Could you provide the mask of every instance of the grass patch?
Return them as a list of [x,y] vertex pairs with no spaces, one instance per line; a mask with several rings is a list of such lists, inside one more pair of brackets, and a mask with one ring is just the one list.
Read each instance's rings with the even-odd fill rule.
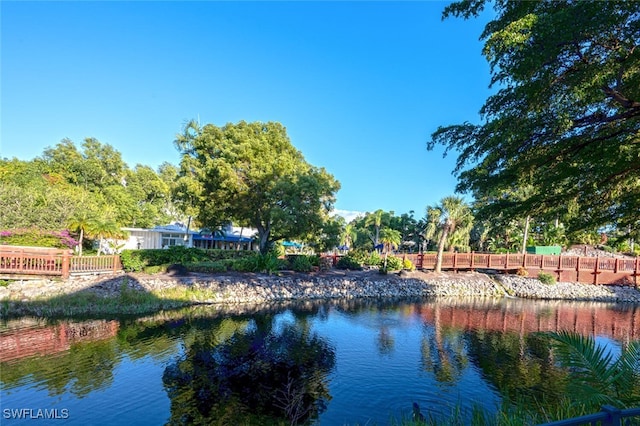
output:
[[163,310],[179,308],[214,300],[219,297],[215,291],[196,287],[184,286],[154,291],[146,291],[130,288],[127,280],[124,280],[118,291],[110,295],[101,295],[91,291],[82,291],[77,293],[39,298],[30,301],[10,300],[3,300],[0,306],[0,318],[5,318],[24,315],[32,315],[46,317],[94,315],[96,316],[107,315],[130,314],[134,315],[151,313]]

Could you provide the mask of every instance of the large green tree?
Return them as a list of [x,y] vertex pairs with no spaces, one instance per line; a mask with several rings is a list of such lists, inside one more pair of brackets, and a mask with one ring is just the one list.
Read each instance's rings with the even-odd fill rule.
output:
[[262,253],[268,251],[271,243],[280,239],[297,239],[322,228],[332,207],[339,184],[324,168],[315,167],[306,162],[303,156],[291,143],[283,126],[274,122],[240,122],[219,127],[209,124],[202,127],[193,121],[186,124],[183,132],[177,136],[175,143],[182,155],[181,164],[181,177],[176,191],[198,219],[201,225],[212,228],[229,221],[234,221],[251,225],[258,230],[259,246]]
[[[486,26],[481,36],[485,43],[483,52],[491,66],[492,82],[499,90],[488,98],[481,110],[482,121],[478,124],[466,123],[437,128],[427,145],[429,149],[441,144],[459,154],[455,172],[459,177],[458,190],[473,192],[476,197],[529,185],[534,188],[526,198],[517,202],[496,198],[493,209],[514,217],[543,216],[570,205],[574,210],[570,225],[571,230],[613,223],[634,228],[640,223],[640,68],[640,2],[624,1],[515,1],[497,0],[492,3],[496,15]],[[489,2],[485,0],[466,0],[453,3],[444,9],[443,17],[457,16],[466,18],[477,16]]]

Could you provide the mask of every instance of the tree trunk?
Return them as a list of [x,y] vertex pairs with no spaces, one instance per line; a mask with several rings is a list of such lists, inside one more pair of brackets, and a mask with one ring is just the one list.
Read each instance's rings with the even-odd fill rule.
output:
[[79,256],[82,256],[83,242],[84,234],[84,230],[81,226],[80,231],[79,242],[78,246],[79,250]]
[[262,255],[267,254],[269,246],[270,226],[264,227],[260,225],[260,226],[257,227],[259,236],[259,250]]
[[449,226],[445,225],[438,245],[438,249],[437,253],[435,269],[434,272],[439,273],[441,272],[442,263],[442,259],[445,245],[449,230]]
[[525,224],[523,237],[523,241],[522,245],[521,254],[526,254],[526,250],[530,221],[530,217],[531,216],[527,215],[525,220]]

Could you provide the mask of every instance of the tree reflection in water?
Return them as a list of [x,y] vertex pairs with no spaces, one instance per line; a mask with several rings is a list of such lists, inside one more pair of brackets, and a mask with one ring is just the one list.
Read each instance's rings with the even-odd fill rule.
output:
[[433,372],[435,380],[441,384],[455,384],[461,376],[469,361],[466,354],[464,335],[462,330],[452,327],[446,327],[442,325],[440,315],[440,309],[438,305],[434,306],[434,321],[433,328],[424,323],[423,330],[423,338],[421,342],[421,362],[423,370],[429,372]]
[[275,329],[270,318],[260,316],[254,327],[242,332],[237,332],[223,341],[211,335],[197,339],[186,348],[185,354],[167,367],[163,376],[164,385],[171,399],[171,418],[168,424],[256,424],[281,423],[298,424],[317,417],[326,407],[326,402],[330,399],[327,376],[335,364],[335,352],[326,341],[308,331],[308,327],[285,324]]

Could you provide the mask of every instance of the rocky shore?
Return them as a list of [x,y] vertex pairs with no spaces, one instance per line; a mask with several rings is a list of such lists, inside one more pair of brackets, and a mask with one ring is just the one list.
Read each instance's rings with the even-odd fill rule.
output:
[[190,301],[194,303],[225,304],[258,303],[292,300],[305,300],[338,298],[389,297],[513,297],[536,299],[556,299],[609,302],[640,303],[640,291],[634,287],[569,283],[542,284],[539,280],[511,275],[492,275],[475,272],[434,274],[416,271],[397,274],[382,275],[374,271],[333,271],[311,274],[283,273],[279,276],[256,274],[188,274],[183,276],[131,274],[73,277],[67,280],[42,280],[16,281],[0,288],[0,301],[11,302],[27,302],[45,298],[89,292],[105,298],[117,297],[124,291],[136,291],[159,294],[165,291],[188,291]]

